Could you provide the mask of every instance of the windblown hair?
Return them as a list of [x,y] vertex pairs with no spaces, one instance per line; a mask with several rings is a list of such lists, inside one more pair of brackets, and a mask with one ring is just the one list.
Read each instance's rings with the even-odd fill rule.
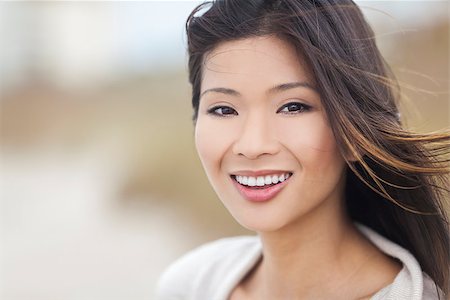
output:
[[[347,162],[346,201],[347,212],[352,219],[368,226],[411,252],[419,262],[423,271],[431,277],[444,294],[448,296],[450,279],[449,271],[450,259],[449,224],[444,202],[450,195],[448,186],[450,143],[450,133],[446,131],[424,134],[412,133],[402,127],[397,106],[400,88],[392,72],[377,48],[374,34],[357,5],[350,0],[218,0],[200,4],[191,13],[186,23],[189,60],[189,78],[192,88],[193,120],[197,119],[203,67],[205,56],[223,42],[265,35],[273,35],[291,44],[306,62],[314,76],[326,114],[340,150]],[[205,13],[199,13],[209,6]]]

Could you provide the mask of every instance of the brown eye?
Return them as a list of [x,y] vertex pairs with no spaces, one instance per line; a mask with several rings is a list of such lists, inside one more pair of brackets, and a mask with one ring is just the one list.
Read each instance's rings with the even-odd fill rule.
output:
[[208,114],[216,115],[218,116],[237,115],[237,113],[233,108],[226,106],[217,106],[208,110]]
[[296,114],[294,113],[306,112],[310,110],[311,108],[311,106],[298,102],[291,102],[284,105],[279,109],[278,108],[277,113]]

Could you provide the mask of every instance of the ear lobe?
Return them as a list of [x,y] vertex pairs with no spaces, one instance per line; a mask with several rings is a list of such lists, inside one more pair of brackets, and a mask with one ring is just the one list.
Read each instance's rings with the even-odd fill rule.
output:
[[345,152],[344,158],[348,161],[351,162],[356,162],[362,160],[363,155],[359,154],[361,153],[356,152],[356,150],[352,149],[353,150],[347,149]]
[[358,157],[351,153],[346,156],[347,160],[351,162],[355,162],[359,160]]

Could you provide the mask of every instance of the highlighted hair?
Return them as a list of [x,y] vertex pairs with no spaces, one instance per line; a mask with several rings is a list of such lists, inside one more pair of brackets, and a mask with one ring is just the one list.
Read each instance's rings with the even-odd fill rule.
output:
[[200,4],[191,14],[186,23],[189,60],[189,79],[192,86],[192,102],[195,122],[198,112],[203,63],[205,56],[222,42],[264,35],[274,35],[294,46],[313,74],[331,127],[341,152],[347,161],[346,204],[347,212],[351,218],[372,228],[389,239],[409,250],[416,258],[424,271],[430,276],[445,295],[449,293],[450,277],[449,273],[450,257],[449,224],[443,202],[449,197],[449,182],[450,132],[446,131],[424,134],[415,134],[404,129],[400,121],[397,104],[399,85],[377,48],[373,32],[365,20],[359,8],[350,0],[248,0],[219,0]]

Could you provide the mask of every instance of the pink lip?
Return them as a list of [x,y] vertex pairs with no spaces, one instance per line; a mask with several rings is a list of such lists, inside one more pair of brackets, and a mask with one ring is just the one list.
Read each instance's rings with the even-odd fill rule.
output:
[[269,175],[278,174],[292,173],[292,171],[280,170],[271,170],[267,169],[269,170],[261,170],[257,171],[247,170],[243,170],[230,173],[234,175],[249,176],[255,176],[253,177]]
[[256,189],[245,186],[238,183],[235,179],[231,178],[231,179],[241,195],[246,199],[253,202],[264,202],[273,199],[286,185],[292,176],[291,176],[286,180],[273,186],[270,186],[266,188],[262,188]]

